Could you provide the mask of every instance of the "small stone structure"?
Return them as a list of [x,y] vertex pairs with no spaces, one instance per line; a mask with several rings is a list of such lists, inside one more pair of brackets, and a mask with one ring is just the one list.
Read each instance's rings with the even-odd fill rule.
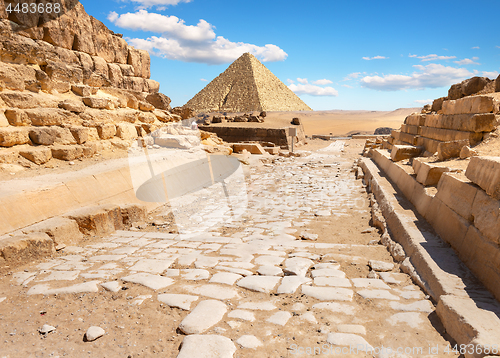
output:
[[191,108],[199,112],[216,112],[220,111],[235,112],[260,111],[312,111],[306,104],[258,60],[251,53],[245,53],[235,61],[221,74],[213,80],[203,89],[187,102],[186,107]]

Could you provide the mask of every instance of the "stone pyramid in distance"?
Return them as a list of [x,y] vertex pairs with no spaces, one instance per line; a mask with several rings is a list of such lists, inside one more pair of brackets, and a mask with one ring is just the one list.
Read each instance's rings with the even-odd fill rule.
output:
[[312,109],[308,106],[256,58],[251,53],[245,53],[236,60],[223,72],[198,93],[184,106],[199,112],[236,112],[259,111],[311,111]]

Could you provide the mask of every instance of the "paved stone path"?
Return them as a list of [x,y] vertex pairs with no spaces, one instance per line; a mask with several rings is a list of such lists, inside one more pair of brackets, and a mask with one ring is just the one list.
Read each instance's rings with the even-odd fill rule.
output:
[[[369,212],[366,193],[349,169],[353,163],[342,156],[344,142],[336,142],[326,148],[300,158],[281,158],[260,168],[251,167],[246,210],[239,217],[228,208],[210,206],[210,197],[204,199],[206,205],[193,215],[193,223],[211,222],[209,231],[183,229],[182,235],[157,232],[121,231],[85,247],[66,247],[62,255],[30,266],[2,279],[0,295],[0,345],[0,357],[34,356],[113,357],[159,356],[166,357],[287,357],[299,355],[327,354],[362,357],[421,357],[454,356],[443,352],[447,342],[439,332],[440,326],[432,304],[407,276],[399,272],[397,265],[391,270],[392,259],[384,247],[369,242],[379,237],[372,229],[361,235],[362,228],[368,228]],[[92,325],[105,330],[103,337],[87,342],[81,338]],[[376,259],[386,272],[368,276],[368,261]],[[40,335],[34,327],[50,324],[55,330]],[[351,233],[356,242],[338,232]],[[430,354],[429,348],[436,348],[440,354]]]

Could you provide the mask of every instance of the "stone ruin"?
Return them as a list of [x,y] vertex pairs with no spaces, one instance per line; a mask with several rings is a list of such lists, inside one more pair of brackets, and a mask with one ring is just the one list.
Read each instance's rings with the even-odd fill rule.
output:
[[245,53],[235,61],[221,74],[213,80],[190,100],[185,106],[199,112],[238,112],[261,111],[312,111],[309,107],[294,93],[258,60],[251,53]]
[[[22,25],[22,19],[12,12],[8,19],[4,11],[0,11],[0,164],[19,163],[27,165],[26,159],[36,164],[44,164],[52,158],[69,161],[85,157],[91,157],[102,150],[114,148],[127,149],[139,139],[170,123],[190,117],[192,113],[183,109],[171,109],[170,99],[159,91],[159,83],[150,78],[150,58],[147,51],[136,49],[128,44],[121,36],[108,29],[102,22],[87,14],[79,2],[67,0],[62,3],[67,9],[60,17],[30,28]],[[0,10],[5,8],[4,0],[0,0]]]
[[397,187],[434,229],[439,236],[453,248],[458,256],[487,288],[500,300],[500,205],[500,140],[499,136],[500,104],[500,86],[500,76],[494,81],[476,77],[450,87],[448,97],[436,99],[432,105],[425,106],[421,112],[407,116],[401,128],[393,131],[389,137],[368,141],[363,155],[370,157]]

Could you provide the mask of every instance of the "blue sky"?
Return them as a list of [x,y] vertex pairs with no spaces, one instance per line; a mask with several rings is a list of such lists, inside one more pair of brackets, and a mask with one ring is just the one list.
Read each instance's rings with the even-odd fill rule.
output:
[[391,110],[403,107],[418,107],[437,97],[445,96],[450,85],[476,75],[495,79],[500,71],[500,39],[494,15],[500,13],[500,0],[477,0],[473,2],[460,0],[380,1],[366,0],[349,1],[331,0],[326,1],[266,0],[239,1],[212,0],[80,0],[88,13],[100,20],[113,31],[123,34],[130,44],[149,51],[152,59],[152,78],[160,82],[160,91],[171,98],[173,107],[183,105],[244,52],[251,52],[268,68],[314,110],[342,109],[347,110]]

